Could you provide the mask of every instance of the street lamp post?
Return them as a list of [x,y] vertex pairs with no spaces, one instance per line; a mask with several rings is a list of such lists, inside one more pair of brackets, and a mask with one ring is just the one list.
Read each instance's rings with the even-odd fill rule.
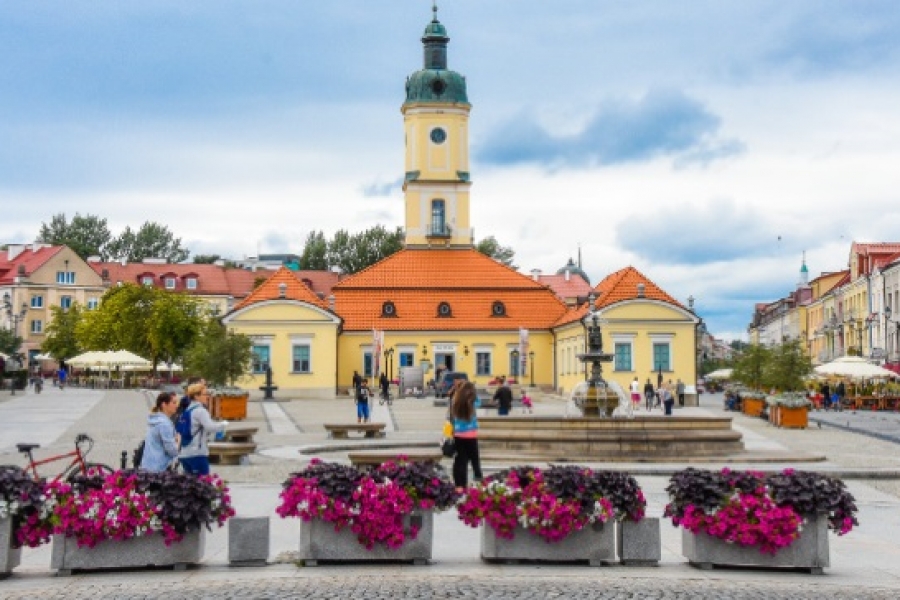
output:
[[528,355],[530,364],[530,387],[534,388],[534,351],[530,351]]
[[388,379],[392,381],[393,379],[392,366],[392,359],[394,352],[394,348],[389,348],[384,350],[385,364],[386,369],[388,373]]
[[[17,339],[18,324],[25,319],[28,309],[27,304],[23,302],[19,311],[15,312],[13,309],[12,300],[8,291],[3,295],[3,303],[2,307],[11,323],[11,328],[13,339]],[[15,395],[15,380],[11,378],[11,386],[10,384],[11,395]]]

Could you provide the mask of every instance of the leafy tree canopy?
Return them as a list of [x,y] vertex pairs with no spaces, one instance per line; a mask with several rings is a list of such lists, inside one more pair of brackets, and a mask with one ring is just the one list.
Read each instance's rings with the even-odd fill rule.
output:
[[329,268],[328,261],[328,242],[322,231],[312,231],[307,236],[300,262],[299,268],[303,270],[326,270]]
[[50,323],[45,330],[45,338],[41,346],[42,352],[48,353],[58,360],[65,360],[77,355],[82,351],[76,334],[79,323],[83,317],[83,308],[77,303],[73,303],[68,309],[64,309],[59,306],[51,306],[52,319]]
[[105,259],[107,247],[112,237],[107,225],[107,219],[89,214],[83,216],[77,212],[70,222],[64,213],[58,213],[52,217],[50,223],[42,223],[36,241],[54,245],[64,245],[70,248],[83,259],[93,256],[99,256]]
[[391,231],[380,224],[363,231],[353,234],[343,229],[336,232],[331,240],[327,240],[322,232],[314,231],[308,235],[301,259],[300,268],[322,270],[337,267],[343,272],[350,274],[358,272],[402,249],[404,235],[401,227]]
[[107,248],[109,258],[113,260],[123,260],[129,262],[140,262],[147,258],[160,258],[172,263],[177,263],[185,261],[191,252],[181,246],[181,238],[175,238],[173,233],[166,226],[153,222],[147,221],[135,232],[129,226],[117,237],[110,242]]
[[488,236],[477,243],[475,249],[479,252],[503,264],[512,268],[517,268],[514,262],[515,253],[513,249],[509,247],[501,246],[494,236]]
[[1,352],[9,356],[15,356],[19,353],[23,340],[14,334],[11,329],[0,328],[0,352]]
[[221,256],[217,254],[203,254],[201,255],[194,255],[193,260],[193,264],[214,264],[216,261],[221,259]]
[[252,356],[252,342],[248,336],[228,331],[216,318],[208,318],[204,323],[195,341],[185,354],[184,366],[187,371],[202,376],[214,386],[220,386],[226,384],[232,385],[249,372]]

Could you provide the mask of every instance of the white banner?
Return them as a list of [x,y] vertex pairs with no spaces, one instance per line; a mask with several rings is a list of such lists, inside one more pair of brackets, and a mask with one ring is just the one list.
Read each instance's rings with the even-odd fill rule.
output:
[[381,360],[384,344],[384,332],[380,330],[380,332],[373,328],[372,365],[372,374],[373,378],[377,378],[380,376],[381,364]]
[[529,330],[520,327],[519,336],[519,345],[518,349],[519,353],[519,362],[520,366],[518,375],[520,377],[524,377],[527,369],[528,362],[529,340]]

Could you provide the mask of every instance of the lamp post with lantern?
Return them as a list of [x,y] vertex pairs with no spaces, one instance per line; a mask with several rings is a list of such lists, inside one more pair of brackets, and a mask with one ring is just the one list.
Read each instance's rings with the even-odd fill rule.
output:
[[[24,321],[28,309],[27,304],[23,302],[19,310],[15,311],[12,303],[12,299],[8,291],[3,296],[3,303],[2,307],[11,325],[10,329],[15,344],[17,339],[20,341],[18,337],[18,327],[19,323]],[[11,395],[15,395],[15,380],[11,378],[10,385]],[[0,373],[0,378],[2,378],[2,373]]]

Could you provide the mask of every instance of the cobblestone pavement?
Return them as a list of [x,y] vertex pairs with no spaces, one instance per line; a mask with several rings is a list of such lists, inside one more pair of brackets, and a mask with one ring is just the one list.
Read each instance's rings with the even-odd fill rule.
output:
[[825,427],[832,427],[868,436],[900,445],[900,413],[893,412],[865,411],[821,411],[812,411],[809,416],[811,423],[820,424]]
[[740,600],[780,598],[803,599],[839,598],[844,599],[895,599],[897,590],[865,589],[829,585],[815,581],[735,583],[723,580],[697,579],[629,578],[590,570],[591,576],[568,577],[548,576],[533,568],[522,568],[522,574],[515,576],[478,575],[436,576],[385,575],[369,571],[341,577],[323,576],[312,579],[298,575],[246,580],[165,580],[161,573],[153,580],[129,581],[106,581],[96,578],[67,585],[58,585],[20,590],[4,590],[3,597],[7,600],[34,598],[49,600],[77,598],[136,600],[163,598],[195,599],[270,598],[288,599],[381,598],[476,598],[483,600],[498,598],[537,599],[561,598],[566,599],[729,599]]

